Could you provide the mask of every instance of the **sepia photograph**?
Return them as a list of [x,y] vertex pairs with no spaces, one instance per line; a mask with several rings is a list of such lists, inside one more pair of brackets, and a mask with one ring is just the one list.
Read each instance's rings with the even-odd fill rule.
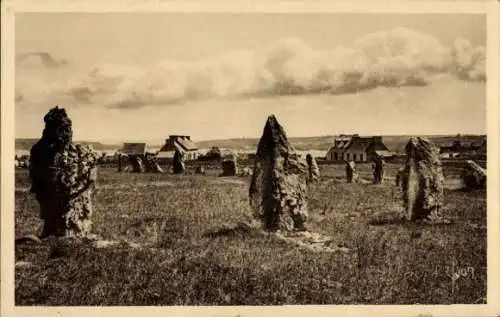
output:
[[487,219],[488,119],[488,17],[486,13],[271,12],[16,12],[14,21],[13,86],[13,146],[14,210],[1,211],[13,214],[14,300],[16,306],[268,306],[295,305],[487,305],[488,301],[488,223]]

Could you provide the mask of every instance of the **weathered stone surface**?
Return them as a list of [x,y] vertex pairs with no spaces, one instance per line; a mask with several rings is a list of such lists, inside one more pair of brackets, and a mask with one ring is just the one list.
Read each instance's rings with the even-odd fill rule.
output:
[[462,179],[466,187],[473,189],[485,188],[486,184],[487,174],[485,169],[475,162],[471,160],[467,160],[464,168],[462,171]]
[[123,168],[123,166],[122,166],[124,158],[123,157],[119,152],[117,155],[117,162],[118,168],[118,172],[122,172]]
[[184,162],[183,155],[182,153],[176,150],[174,154],[173,160],[172,165],[173,163],[173,173],[176,174],[181,174],[185,172],[185,166]]
[[155,173],[161,173],[165,172],[163,170],[158,163],[159,162],[153,161],[152,164],[152,171]]
[[87,236],[91,232],[92,199],[91,195],[94,189],[97,175],[97,168],[98,154],[89,147],[72,143],[72,124],[64,109],[56,107],[48,112],[44,118],[45,126],[42,137],[31,149],[30,177],[32,182],[31,192],[35,194],[40,206],[40,216],[44,221],[42,237],[53,236],[74,236],[78,237]]
[[137,155],[129,155],[128,158],[132,166],[132,172],[135,173],[141,173],[145,170],[144,167],[141,156]]
[[270,231],[283,230],[287,231],[300,230],[305,230],[305,223],[308,218],[307,195],[307,180],[308,174],[307,163],[297,155],[288,141],[284,130],[273,114],[268,118],[258,145],[253,175],[249,193],[251,206],[257,219],[262,221],[264,229]]
[[346,171],[346,178],[348,183],[355,183],[358,181],[359,177],[359,176],[356,169],[355,162],[353,161],[346,161],[345,167]]
[[407,160],[402,177],[403,200],[408,219],[414,221],[428,218],[439,217],[439,210],[443,203],[443,196],[444,180],[438,147],[425,138],[417,137],[412,137],[406,147]]
[[160,166],[156,160],[156,157],[152,155],[145,155],[144,158],[146,172],[151,173],[163,173],[163,169]]
[[384,178],[384,170],[385,164],[384,160],[380,157],[379,156],[375,156],[373,160],[373,177],[374,175],[373,183],[376,184],[380,184],[383,182]]
[[319,181],[320,175],[320,171],[317,163],[315,159],[311,154],[307,154],[306,156],[306,160],[308,167],[308,182],[310,183]]
[[238,168],[236,155],[229,155],[223,159],[221,163],[222,172],[221,176],[236,176],[238,172]]

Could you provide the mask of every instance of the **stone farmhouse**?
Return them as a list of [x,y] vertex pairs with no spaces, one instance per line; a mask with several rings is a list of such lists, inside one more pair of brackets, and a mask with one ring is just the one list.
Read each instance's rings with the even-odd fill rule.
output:
[[326,160],[335,162],[345,161],[366,162],[371,162],[375,156],[384,157],[382,158],[392,157],[393,153],[389,150],[382,141],[382,136],[361,137],[356,134],[351,136],[341,135],[334,140],[334,143],[328,151],[326,155]]
[[120,152],[128,156],[141,156],[146,154],[148,150],[146,143],[124,143],[122,148]]
[[457,139],[455,141],[443,144],[441,144],[440,149],[440,154],[441,158],[465,158],[486,159],[486,155],[487,145],[486,140],[480,141],[465,141]]
[[157,157],[162,160],[167,159],[173,159],[174,154],[177,149],[184,156],[184,161],[192,161],[197,159],[199,155],[199,150],[196,144],[191,140],[190,136],[182,135],[170,135],[168,139],[166,139],[165,143],[162,147],[158,153]]

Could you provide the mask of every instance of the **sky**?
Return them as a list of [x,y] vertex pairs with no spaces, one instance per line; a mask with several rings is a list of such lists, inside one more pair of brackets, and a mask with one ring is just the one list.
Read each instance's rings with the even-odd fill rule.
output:
[[[485,17],[480,15],[410,14],[260,14],[155,13],[16,13],[16,137],[39,137],[43,128],[43,116],[55,103],[66,108],[73,121],[75,139],[103,141],[110,140],[160,140],[171,134],[188,134],[197,140],[224,138],[259,137],[268,114],[274,113],[290,136],[311,136],[343,133],[378,134],[429,134],[486,133],[486,109],[484,55],[486,36]],[[54,65],[44,64],[38,53],[48,53]]]

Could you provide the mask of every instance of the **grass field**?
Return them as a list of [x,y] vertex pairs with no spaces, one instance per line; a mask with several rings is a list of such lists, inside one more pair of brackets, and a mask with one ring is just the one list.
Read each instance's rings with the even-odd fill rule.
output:
[[[42,244],[23,243],[16,246],[16,261],[30,262],[31,266],[17,267],[15,275],[15,299],[17,305],[267,305],[294,304],[416,304],[484,303],[486,292],[486,199],[485,190],[467,191],[458,189],[458,169],[445,168],[447,187],[443,215],[453,222],[448,225],[413,224],[393,220],[402,216],[400,192],[394,185],[394,176],[398,166],[388,166],[388,180],[382,185],[345,183],[343,166],[323,165],[321,182],[311,186],[309,202],[310,212],[309,230],[333,236],[336,243],[352,250],[348,253],[311,252],[286,243],[273,236],[254,231],[229,231],[224,234],[214,234],[218,229],[248,218],[251,213],[248,201],[249,177],[218,177],[213,170],[210,175],[120,174],[112,169],[100,169],[97,189],[95,195],[94,231],[104,239],[129,241],[137,244],[136,248],[126,245],[98,249],[84,243],[64,244],[50,240]],[[28,193],[29,183],[26,170],[16,170],[16,190],[15,231],[16,237],[40,232],[41,227],[36,200]],[[361,178],[370,179],[370,168],[368,164],[360,167]]]

